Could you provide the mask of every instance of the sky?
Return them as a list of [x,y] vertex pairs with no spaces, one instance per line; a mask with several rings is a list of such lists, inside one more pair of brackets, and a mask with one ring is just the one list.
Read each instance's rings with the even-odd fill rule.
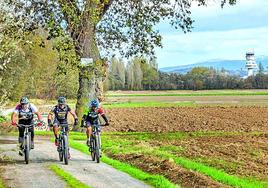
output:
[[192,6],[192,17],[195,21],[193,25],[194,29],[189,33],[184,34],[182,31],[173,29],[166,21],[158,25],[157,28],[160,32],[163,38],[163,48],[157,48],[156,50],[157,60],[159,68],[197,63],[210,60],[219,59],[238,60],[245,59],[245,52],[254,50],[256,56],[264,55],[268,56],[268,1],[264,0],[237,0],[237,4],[234,6],[226,6],[222,9],[218,0],[216,0],[205,7]]

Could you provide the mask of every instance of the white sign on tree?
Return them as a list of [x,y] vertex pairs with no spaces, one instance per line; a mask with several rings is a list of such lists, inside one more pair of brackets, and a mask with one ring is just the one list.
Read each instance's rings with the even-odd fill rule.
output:
[[86,66],[93,63],[93,58],[81,58],[80,62],[82,63],[80,64]]

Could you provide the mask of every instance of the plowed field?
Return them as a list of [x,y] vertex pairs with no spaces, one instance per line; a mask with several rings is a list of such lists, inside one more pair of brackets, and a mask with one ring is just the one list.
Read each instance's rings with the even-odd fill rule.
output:
[[160,108],[160,107],[151,108],[123,108],[108,109],[107,112],[112,124],[107,130],[111,131],[134,132],[163,132],[186,131],[241,131],[245,132],[254,131],[268,131],[268,107],[201,107],[197,108],[189,107]]
[[[211,176],[197,170],[192,169],[179,164],[176,159],[182,158],[193,161],[197,163],[223,171],[229,175],[238,177],[250,182],[254,180],[262,182],[261,187],[268,187],[268,108],[264,107],[196,107],[153,108],[149,107],[147,108],[126,108],[108,109],[107,112],[111,120],[111,126],[104,129],[106,133],[108,131],[125,132],[133,132],[128,134],[124,133],[113,134],[107,133],[110,140],[114,140],[114,146],[105,148],[106,152],[112,157],[129,163],[151,173],[160,174],[164,175],[173,182],[181,185],[184,187],[222,187],[235,186],[219,180]],[[128,148],[126,152],[124,148]]]

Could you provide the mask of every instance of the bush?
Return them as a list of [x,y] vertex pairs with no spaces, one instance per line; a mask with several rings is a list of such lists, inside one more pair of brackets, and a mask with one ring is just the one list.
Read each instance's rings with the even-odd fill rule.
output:
[[4,122],[5,120],[6,122],[6,118],[4,116],[0,116],[0,123]]

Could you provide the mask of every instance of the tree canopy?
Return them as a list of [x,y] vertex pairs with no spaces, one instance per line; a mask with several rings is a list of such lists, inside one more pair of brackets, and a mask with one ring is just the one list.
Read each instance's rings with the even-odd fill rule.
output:
[[[50,37],[58,37],[64,35],[71,37],[77,53],[82,56],[88,50],[84,44],[91,41],[87,38],[87,33],[97,34],[97,42],[99,47],[107,52],[119,51],[123,55],[128,57],[134,55],[145,54],[150,55],[154,55],[154,46],[161,46],[161,41],[162,37],[154,26],[162,20],[167,20],[176,29],[180,28],[185,32],[191,31],[193,22],[191,15],[190,7],[194,3],[205,6],[208,1],[204,0],[114,0],[42,0],[38,1],[10,0],[4,0],[10,8],[17,20],[21,20],[24,23],[23,28],[26,30],[33,30],[39,27],[44,27],[49,31]],[[229,4],[234,5],[236,0],[228,0]],[[226,0],[220,1],[222,7],[226,2]]]
[[[6,25],[4,35],[11,38],[16,43],[9,48],[18,47],[17,42],[21,40],[22,42],[27,43],[27,35],[36,30],[41,28],[48,32],[47,40],[54,39],[58,41],[58,45],[54,48],[58,51],[60,61],[70,65],[77,69],[79,86],[77,92],[77,102],[76,111],[79,117],[82,116],[85,106],[90,99],[95,98],[101,99],[103,91],[103,83],[107,68],[107,64],[100,54],[100,48],[105,55],[119,52],[123,56],[127,57],[145,55],[151,57],[155,56],[155,46],[162,46],[161,42],[162,38],[158,30],[154,26],[164,20],[169,22],[175,29],[180,29],[184,32],[190,32],[193,26],[193,21],[191,17],[191,7],[194,2],[201,6],[207,6],[207,0],[37,0],[0,0],[2,17],[0,21],[1,29],[2,25]],[[86,66],[81,65],[80,58],[88,58],[93,60],[93,63]],[[235,4],[236,0],[218,0],[222,7],[226,3]],[[4,49],[5,53],[4,61],[1,61],[1,66],[6,64],[8,50]],[[139,72],[131,72],[139,77],[142,72],[141,67],[136,69]],[[137,62],[130,66],[140,66]],[[66,66],[57,66],[61,68]],[[138,84],[137,87],[142,87]]]

